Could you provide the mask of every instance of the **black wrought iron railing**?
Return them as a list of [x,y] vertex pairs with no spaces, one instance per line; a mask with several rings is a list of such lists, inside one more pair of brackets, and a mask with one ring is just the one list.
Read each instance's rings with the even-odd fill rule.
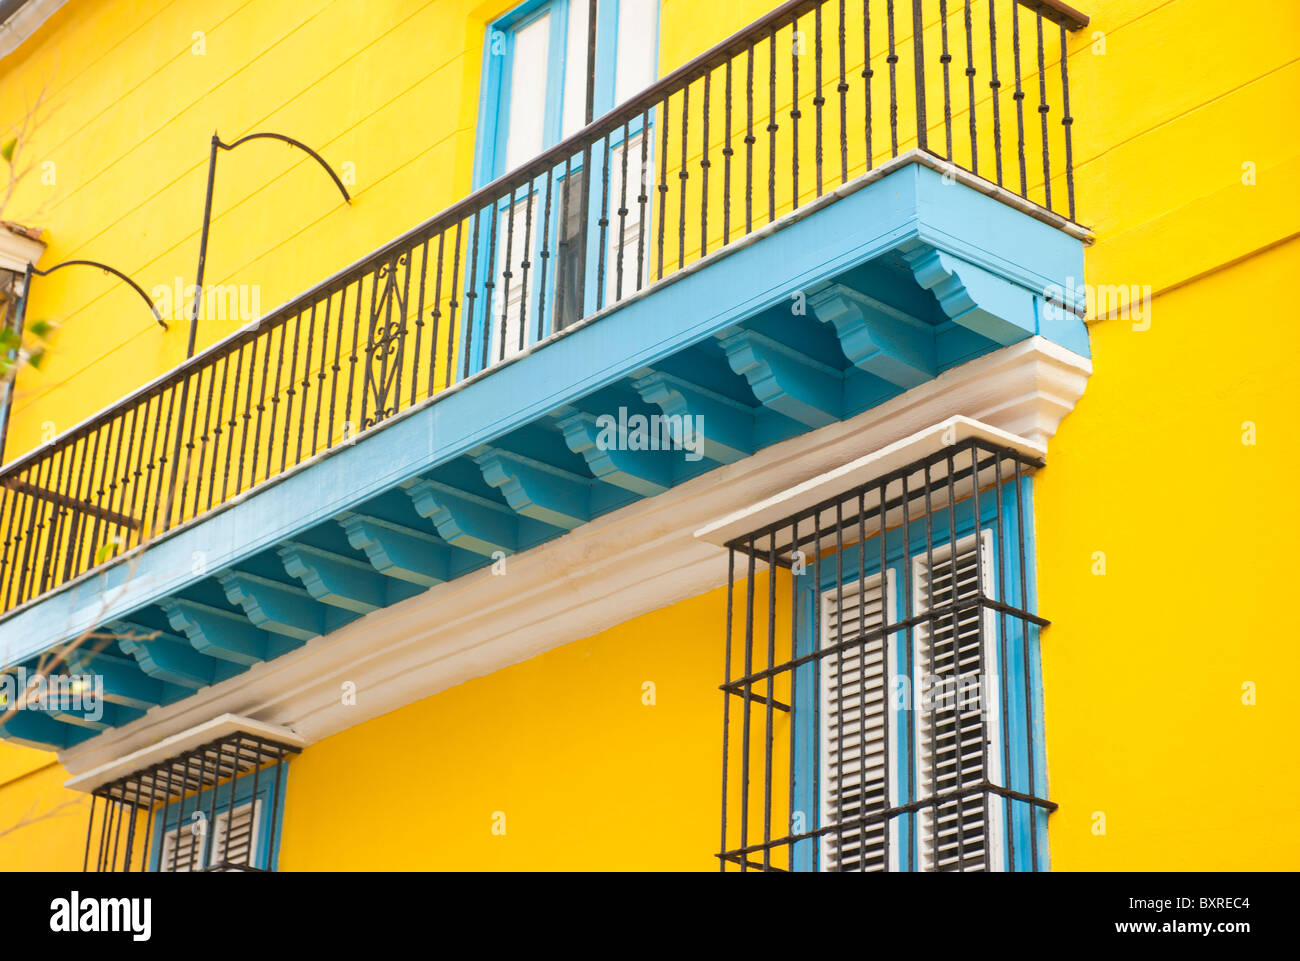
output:
[[1044,462],[978,438],[959,442],[729,541],[722,749],[722,812],[718,866],[724,871],[1037,871],[1046,868],[1046,817],[1057,805],[1046,797],[1038,669],[1039,630],[1048,623],[1035,611],[1029,477]]
[[208,871],[274,871],[288,760],[302,750],[296,746],[240,731],[215,739],[97,787],[92,793],[82,870],[187,872]]
[[11,609],[259,485],[659,282],[911,149],[924,150],[1018,195],[1050,219],[1073,220],[1075,213],[1066,33],[1088,20],[1056,0],[792,0],[675,71],[572,136],[0,471],[0,608]]

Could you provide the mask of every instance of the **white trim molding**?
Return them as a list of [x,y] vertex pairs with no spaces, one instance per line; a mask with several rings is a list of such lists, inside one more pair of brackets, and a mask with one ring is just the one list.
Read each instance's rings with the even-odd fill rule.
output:
[[[871,482],[948,447],[972,440],[982,440],[1032,458],[1044,458],[1046,450],[1015,435],[962,415],[955,415],[940,422],[752,505],[745,507],[707,525],[695,533],[695,538],[720,546],[835,498],[845,491]],[[977,474],[981,489],[992,481],[992,468],[985,469],[972,466],[972,475]],[[823,525],[827,531],[835,528],[834,510],[828,510]],[[975,480],[974,476],[962,480],[960,485],[968,490]],[[892,520],[892,511],[886,510],[884,515]]]
[[226,713],[126,755],[117,757],[64,783],[66,788],[89,793],[103,785],[140,770],[176,757],[202,745],[239,733],[300,748],[305,745],[304,740],[292,731],[248,718]]
[[5,221],[0,221],[0,269],[12,271],[19,274],[24,274],[28,263],[37,264],[47,245],[40,239],[42,230],[27,228]]
[[19,9],[0,26],[0,60],[16,50],[29,38],[56,12],[65,4],[68,0],[26,0]]
[[[87,773],[224,713],[233,713],[292,730],[308,744],[449,688],[708,591],[726,583],[726,552],[693,536],[707,524],[883,448],[955,415],[973,418],[1044,451],[1058,424],[1080,398],[1093,367],[1088,359],[1036,336],[963,364],[859,416],[795,437],[605,516],[509,560],[509,574],[500,578],[486,568],[365,616],[294,651],[245,672],[59,754],[72,775]],[[344,684],[355,685],[355,703],[343,704]]]

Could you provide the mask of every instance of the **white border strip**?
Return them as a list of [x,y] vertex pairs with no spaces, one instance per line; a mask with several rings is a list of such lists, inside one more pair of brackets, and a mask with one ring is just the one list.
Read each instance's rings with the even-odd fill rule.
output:
[[90,792],[121,777],[176,756],[199,746],[232,734],[243,733],[269,741],[276,741],[300,748],[306,746],[306,740],[286,728],[230,713],[226,713],[204,723],[165,738],[153,745],[123,756],[67,781],[64,786],[70,790]]
[[1019,436],[962,415],[956,415],[760,502],[735,512],[695,532],[693,537],[723,547],[730,541],[834,497],[852,488],[868,483],[946,447],[976,438],[1009,448],[1030,457],[1045,457],[1046,449]]
[[56,12],[65,4],[68,0],[29,0],[4,23],[0,25],[0,60],[18,48],[28,39]]

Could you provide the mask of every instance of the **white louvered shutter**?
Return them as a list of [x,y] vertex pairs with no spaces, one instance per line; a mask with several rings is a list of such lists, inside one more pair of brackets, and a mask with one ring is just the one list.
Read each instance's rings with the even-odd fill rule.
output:
[[[261,800],[255,804],[248,802],[236,806],[233,813],[223,811],[216,815],[211,840],[208,845],[206,865],[213,866],[224,863],[238,867],[252,864],[261,816]],[[191,822],[169,830],[164,834],[159,871],[185,873],[201,870],[204,851],[204,836],[197,827],[197,822]],[[225,848],[228,829],[230,834],[229,849]]]
[[162,845],[159,870],[163,872],[182,872],[186,873],[199,870],[198,863],[202,855],[203,836],[197,828],[196,822],[183,824],[166,832]]
[[[251,803],[246,803],[236,806],[232,812],[224,812],[218,816],[213,834],[213,844],[209,861],[210,865],[225,864],[233,868],[252,865],[261,813],[261,800]],[[227,832],[229,839],[227,848]]]
[[[983,780],[983,744],[987,738],[991,782],[1001,784],[1001,762],[997,648],[995,641],[996,619],[992,611],[972,607],[917,625],[914,646],[914,691],[922,694],[926,676],[933,674],[950,685],[932,713],[928,706],[916,710],[917,741],[915,748],[918,799],[978,786]],[[921,809],[918,818],[920,865],[924,871],[1000,870],[1003,826],[1002,805],[996,798],[989,804],[991,817],[986,824],[985,796],[977,794]],[[932,592],[934,609],[977,594],[980,563],[986,597],[996,598],[991,530],[982,530],[977,554],[975,535],[957,540],[955,561],[951,544],[940,539],[930,552],[913,557],[914,609],[918,614],[930,610]],[[980,618],[984,619],[984,687],[980,704],[976,702],[975,687],[980,681]]]
[[[885,730],[886,680],[892,666],[880,638],[873,638],[862,648],[854,646],[821,659],[821,719],[820,822],[822,826],[852,821],[884,811],[890,795],[885,768]],[[827,591],[821,597],[822,648],[854,639],[895,619],[893,596],[893,571],[889,571],[888,611],[882,614],[881,576],[845,583],[842,590]],[[825,871],[884,871],[884,833],[887,828],[883,822],[863,826],[855,824],[842,833],[832,832],[822,836],[820,866]]]

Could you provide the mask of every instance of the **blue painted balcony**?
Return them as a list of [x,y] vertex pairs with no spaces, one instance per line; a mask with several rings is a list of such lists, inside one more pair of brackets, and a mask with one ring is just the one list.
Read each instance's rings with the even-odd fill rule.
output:
[[[1085,230],[1074,223],[1067,76],[1038,40],[1037,60],[1054,66],[1052,76],[1015,77],[1048,111],[1002,94],[985,35],[976,67],[984,95],[949,77],[948,28],[916,3],[918,31],[866,47],[861,29],[822,32],[821,17],[842,16],[838,4],[790,2],[531,161],[51,442],[5,466],[0,627],[9,675],[93,675],[103,680],[104,705],[0,714],[3,738],[64,751],[209,688],[236,690],[244,673],[417,596],[435,598],[452,582],[516,557],[757,452],[862,415],[983,355],[1037,338],[1086,358],[1089,345],[1072,279],[1082,277]],[[1054,34],[1079,25],[1046,2],[1013,7]],[[1039,112],[1043,142],[1015,130],[1015,112]],[[796,34],[815,30],[816,48],[786,57]],[[972,29],[950,13],[954,38]]]

